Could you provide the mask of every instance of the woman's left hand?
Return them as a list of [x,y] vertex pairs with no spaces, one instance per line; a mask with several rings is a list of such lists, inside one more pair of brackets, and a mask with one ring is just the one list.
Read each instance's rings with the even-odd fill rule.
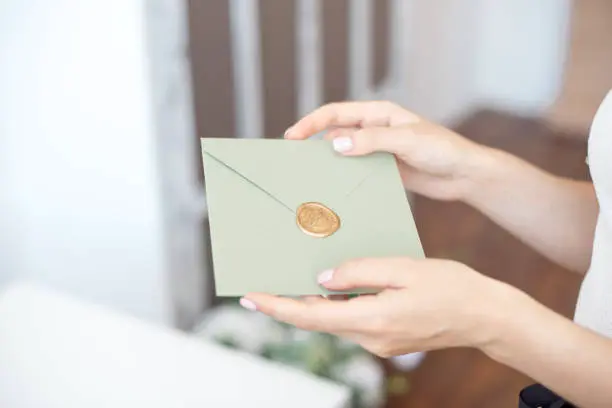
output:
[[257,310],[274,318],[307,330],[332,333],[358,343],[371,352],[382,357],[388,357],[412,352],[451,347],[481,347],[495,339],[498,322],[503,320],[503,313],[510,313],[513,307],[503,307],[514,302],[516,289],[487,277],[458,262],[434,259],[416,260],[408,258],[375,258],[351,261],[333,270],[326,271],[320,274],[319,283],[330,291],[344,291],[362,288],[374,288],[381,291],[374,295],[363,295],[348,300],[336,301],[317,296],[307,297],[302,300],[291,299],[266,294],[252,293],[241,299],[241,304],[248,309]]

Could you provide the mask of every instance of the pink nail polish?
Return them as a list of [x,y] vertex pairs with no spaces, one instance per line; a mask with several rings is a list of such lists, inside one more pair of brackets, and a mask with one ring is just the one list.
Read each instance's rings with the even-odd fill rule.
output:
[[245,298],[241,298],[239,304],[246,309],[253,311],[256,311],[257,309],[255,303]]
[[318,282],[319,284],[323,284],[330,281],[333,277],[334,271],[332,268],[321,273],[318,277]]

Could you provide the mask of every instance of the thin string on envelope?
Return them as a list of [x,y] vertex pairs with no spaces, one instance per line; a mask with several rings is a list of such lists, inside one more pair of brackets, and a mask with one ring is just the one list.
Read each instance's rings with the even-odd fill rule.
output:
[[206,155],[222,165],[227,168],[250,184],[258,189],[288,210],[294,215],[296,214],[294,209],[287,205],[277,198],[271,193],[266,190],[236,170],[229,165],[210,154],[206,152],[204,152]]

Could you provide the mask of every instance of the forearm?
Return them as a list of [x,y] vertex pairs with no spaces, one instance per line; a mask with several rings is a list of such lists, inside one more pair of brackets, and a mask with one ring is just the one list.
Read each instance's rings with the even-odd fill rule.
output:
[[477,181],[465,201],[486,215],[499,225],[548,258],[574,271],[584,272],[588,269],[592,248],[592,243],[598,210],[597,202],[592,184],[556,177],[522,160],[503,152],[489,149],[487,156],[482,162],[475,177]]
[[512,295],[513,300],[512,305],[506,308],[507,312],[497,315],[495,321],[491,322],[495,334],[483,348],[484,352],[494,359],[521,372],[552,390],[559,395],[580,407],[610,407],[612,403],[612,341],[577,325],[548,309],[520,292],[520,299],[517,303],[516,295]]

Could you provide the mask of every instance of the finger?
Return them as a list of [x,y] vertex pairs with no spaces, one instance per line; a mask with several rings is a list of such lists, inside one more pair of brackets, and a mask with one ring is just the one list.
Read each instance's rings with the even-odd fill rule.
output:
[[408,258],[366,258],[347,262],[334,269],[327,270],[320,274],[318,280],[319,284],[330,290],[369,289],[376,289],[399,288],[405,287],[409,284],[410,270],[416,263]]
[[349,296],[348,295],[340,294],[331,294],[329,295],[312,295],[302,296],[300,297],[304,302],[309,303],[322,302],[329,301],[344,300],[348,300]]
[[303,296],[301,297],[304,302],[307,303],[309,303],[324,302],[328,300],[323,296],[319,295],[310,295],[308,296]]
[[301,119],[285,132],[285,138],[290,139],[305,139],[331,127],[353,127],[376,126],[382,127],[396,125],[400,122],[405,123],[415,123],[419,121],[418,116],[409,112],[398,106],[390,102],[384,101],[355,101],[353,102],[347,102],[331,103],[318,108]]
[[330,141],[338,137],[344,137],[346,136],[351,137],[354,133],[360,129],[361,128],[352,127],[349,127],[345,128],[336,128],[331,130],[324,135],[324,139],[326,140],[330,140]]
[[309,295],[299,297],[306,303],[311,303],[331,301],[335,301],[348,300],[350,295],[340,294],[331,294],[329,295]]
[[345,129],[341,132],[335,132],[335,136],[333,139],[333,146],[336,151],[347,156],[359,156],[369,154],[378,151],[388,152],[397,155],[404,155],[414,150],[417,143],[421,141],[424,133],[420,133],[418,129],[410,126],[403,126],[401,127],[389,127],[385,128],[378,127],[354,130],[350,129]]
[[240,302],[247,309],[259,311],[276,319],[306,330],[336,333],[354,329],[360,325],[364,318],[371,311],[356,302],[337,302],[324,300],[311,302],[307,302],[259,293],[247,294]]

